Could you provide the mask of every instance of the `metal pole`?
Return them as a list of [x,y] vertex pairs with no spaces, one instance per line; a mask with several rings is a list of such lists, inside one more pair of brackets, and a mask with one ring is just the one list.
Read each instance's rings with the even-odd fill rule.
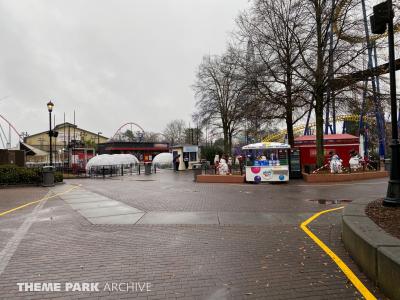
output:
[[74,129],[73,127],[74,141],[72,151],[72,164],[73,168],[75,164],[75,152],[76,138],[75,127],[76,129],[75,120],[75,109],[74,111]]
[[397,115],[396,89],[395,68],[395,58],[394,41],[393,18],[394,16],[392,8],[392,1],[388,0],[387,4],[389,7],[390,12],[390,16],[388,24],[388,35],[389,57],[390,88],[391,108],[391,116],[392,138],[392,143],[390,146],[392,151],[391,166],[390,177],[388,185],[387,194],[383,202],[384,205],[391,206],[400,206],[400,150],[398,138]]
[[[54,160],[56,167],[57,165],[57,138],[55,138],[54,141]],[[56,117],[54,113],[53,118],[53,124],[55,130],[56,124]]]
[[[380,103],[380,99],[378,98],[375,77],[376,76],[372,76],[371,78],[373,101],[374,99],[374,105],[375,115],[378,127],[379,147],[379,152],[380,160],[384,159],[385,153],[385,131],[384,118],[382,110]],[[364,28],[366,37],[368,57],[368,67],[369,69],[373,68],[373,63],[372,56],[373,46],[371,42],[370,43],[370,38],[367,19],[365,0],[361,0],[362,6],[364,24]],[[391,2],[387,4],[391,6]],[[368,78],[366,80],[368,83]]]
[[65,122],[65,111],[64,113],[64,125],[63,123],[64,128],[62,129],[64,129],[63,144],[63,151],[62,162],[63,170],[64,172],[65,164],[65,155],[66,141],[65,137],[66,133]]
[[8,133],[9,137],[8,142],[9,140],[9,144],[7,148],[10,149],[11,149],[11,126],[9,123],[9,132]]
[[67,146],[68,152],[68,173],[69,175],[70,165],[70,154],[71,156],[70,147],[70,143],[71,139],[70,138],[70,126],[68,123],[68,148]]
[[54,165],[53,164],[52,159],[52,124],[51,115],[51,111],[49,111],[49,147],[50,151],[49,152],[49,156],[50,166]]

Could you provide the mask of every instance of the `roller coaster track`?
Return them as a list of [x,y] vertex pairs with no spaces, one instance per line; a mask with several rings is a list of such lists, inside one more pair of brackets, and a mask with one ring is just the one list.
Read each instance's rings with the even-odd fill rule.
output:
[[[1,119],[8,124],[10,130],[12,129],[18,137],[21,142],[23,139],[23,137],[21,135],[11,122],[8,121],[5,117],[0,114],[0,119]],[[11,144],[10,135],[8,139],[7,136],[3,129],[3,128],[0,123],[0,130],[1,130],[0,134],[0,138],[4,148],[7,146],[4,143],[4,142],[3,138],[4,136],[7,145],[10,146]],[[3,134],[3,137],[2,136]]]
[[[334,18],[333,29],[334,33],[338,36],[338,38],[348,42],[352,44],[363,43],[367,42],[366,36],[360,36],[353,34],[348,34],[344,33],[343,28],[337,23],[342,20],[343,16],[343,10],[346,6],[350,4],[352,0],[343,0],[338,2],[335,8],[334,13]],[[379,39],[383,38],[387,36],[387,31],[383,34],[377,34],[369,36],[369,42],[373,42]],[[398,23],[394,25],[394,31],[395,33],[400,31],[400,24]]]
[[140,129],[141,133],[144,134],[145,132],[143,128],[138,124],[133,122],[127,122],[118,128],[118,129],[112,137],[111,139],[110,137],[110,141],[117,141],[120,135],[123,134],[121,131],[124,127],[130,125],[131,127],[132,132],[132,126],[135,126]]
[[[287,132],[286,128],[277,133],[269,135],[263,138],[263,142],[283,141],[287,133]],[[357,122],[361,119],[359,115],[343,115],[341,116],[336,116],[336,121],[352,121]],[[295,126],[293,129],[294,135],[298,135],[303,133],[306,127],[306,125],[298,125],[300,126]],[[363,120],[366,121],[375,122],[375,119],[371,117],[365,117],[364,115]],[[307,126],[310,128],[315,128],[316,125],[314,121],[314,123],[311,123]]]
[[[333,31],[339,39],[343,40],[351,44],[366,43],[368,52],[368,69],[363,71],[350,74],[341,78],[341,84],[345,83],[346,85],[360,81],[361,77],[365,82],[365,88],[368,84],[369,77],[371,80],[375,110],[376,123],[378,128],[379,144],[379,152],[380,156],[385,156],[385,133],[384,116],[380,100],[377,96],[379,92],[379,75],[385,73],[388,69],[385,65],[377,66],[375,41],[376,41],[387,36],[387,31],[384,33],[379,35],[375,34],[370,35],[368,27],[365,0],[361,0],[365,35],[361,36],[355,33],[350,33],[344,32],[343,28],[337,24],[343,24],[344,17],[348,13],[343,11],[351,5],[352,0],[338,0],[338,1],[334,9],[333,20]],[[394,32],[396,33],[400,31],[400,24],[394,24]],[[362,107],[364,107],[365,96],[366,94],[364,91],[363,98],[363,102]],[[362,120],[360,117],[360,128],[362,125]],[[374,49],[374,54],[372,54],[372,49]],[[375,57],[373,62],[372,55]],[[398,65],[396,61],[396,70]]]

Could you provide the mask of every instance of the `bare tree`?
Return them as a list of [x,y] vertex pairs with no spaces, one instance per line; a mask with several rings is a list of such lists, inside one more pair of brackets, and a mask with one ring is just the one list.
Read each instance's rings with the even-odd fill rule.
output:
[[185,121],[183,120],[173,120],[167,124],[163,132],[164,137],[169,141],[171,145],[178,144],[183,144],[185,140],[185,132],[186,128]]
[[146,131],[143,136],[143,142],[160,142],[165,141],[165,137],[161,134],[156,132],[148,132]]
[[[337,74],[350,73],[359,67],[357,60],[364,52],[366,46],[358,45],[353,45],[339,38],[343,32],[348,32],[355,31],[360,29],[361,21],[351,17],[351,13],[359,1],[357,0],[345,2],[341,0],[341,12],[340,16],[335,14],[335,10],[338,2],[334,0],[309,0],[307,1],[302,1],[306,14],[306,30],[301,34],[297,35],[297,43],[299,48],[303,49],[300,53],[305,68],[297,74],[310,86],[315,106],[316,132],[317,162],[317,166],[321,166],[324,161],[323,139],[324,125],[324,109],[326,102],[324,96],[329,90],[332,77]],[[335,32],[331,44],[329,41],[333,23],[338,24],[339,31]]]
[[205,56],[199,67],[196,77],[196,81],[193,87],[197,100],[196,106],[198,110],[197,115],[201,116],[203,123],[207,123],[222,129],[224,141],[224,149],[225,153],[231,153],[232,145],[232,138],[237,131],[242,117],[242,113],[240,105],[240,98],[244,88],[244,83],[240,80],[239,71],[239,63],[238,59],[230,50],[222,56]]
[[302,49],[297,42],[297,36],[305,29],[301,26],[305,21],[305,12],[301,0],[255,0],[251,10],[240,15],[237,21],[239,28],[238,35],[242,38],[248,39],[247,51],[254,48],[254,54],[248,53],[254,58],[246,60],[254,63],[244,64],[247,68],[246,72],[250,74],[257,95],[252,102],[264,102],[263,109],[269,112],[269,118],[285,120],[287,129],[289,143],[293,146],[294,142],[293,125],[303,117],[306,112],[303,108],[308,101],[306,86],[297,74],[302,67],[301,53]]

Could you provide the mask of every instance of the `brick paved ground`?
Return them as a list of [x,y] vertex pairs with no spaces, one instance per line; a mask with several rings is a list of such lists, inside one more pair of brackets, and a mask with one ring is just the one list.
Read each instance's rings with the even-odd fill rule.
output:
[[[0,189],[0,212],[6,211],[13,208],[24,204],[28,202],[40,199],[45,196],[48,191],[48,189],[40,187],[25,187],[23,188],[6,188]],[[8,241],[14,234],[16,229],[21,225],[25,218],[27,213],[31,211],[34,207],[28,207],[23,211],[18,211],[14,212],[12,218],[0,217],[0,252],[4,247]]]
[[[337,299],[357,299],[361,297],[332,261],[296,225],[284,224],[267,226],[169,225],[92,225],[61,199],[57,198],[47,201],[0,276],[0,299],[22,298],[29,299],[79,298],[132,299]],[[317,198],[340,199],[373,198],[385,191],[384,181],[369,181],[362,184],[333,186],[309,186],[300,181],[284,185],[203,185],[192,183],[191,177],[183,175],[158,174],[150,177],[130,177],[107,180],[82,180],[68,182],[82,184],[84,188],[148,211],[253,211],[276,212],[313,212],[328,208],[307,200]],[[106,282],[150,282],[152,291],[140,293],[113,292],[23,293],[18,291],[16,282],[99,282],[101,289]],[[311,225],[312,230],[344,260],[377,296],[382,296],[358,270],[342,246],[340,239],[340,211],[322,216]],[[12,232],[33,209],[25,209],[0,218],[0,232]],[[18,188],[12,193],[21,201],[32,199]],[[140,182],[136,180],[147,178],[155,181]],[[0,190],[0,198],[3,202],[4,190]],[[0,238],[7,240],[10,236]]]

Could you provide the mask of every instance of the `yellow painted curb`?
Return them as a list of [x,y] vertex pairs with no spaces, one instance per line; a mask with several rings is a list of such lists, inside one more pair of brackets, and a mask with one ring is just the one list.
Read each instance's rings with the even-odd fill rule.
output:
[[79,185],[74,187],[73,187],[65,191],[51,196],[47,196],[35,201],[29,202],[25,204],[11,209],[0,213],[0,217],[1,217],[15,211],[26,207],[40,202],[41,201],[57,197],[58,196],[65,194],[81,186]]
[[345,208],[343,207],[339,207],[322,211],[315,214],[305,221],[301,223],[300,228],[320,247],[324,252],[328,254],[331,258],[337,265],[362,295],[365,299],[370,300],[377,299],[364,285],[358,278],[342,260],[325,244],[314,234],[310,231],[307,225],[316,219],[323,214]]

